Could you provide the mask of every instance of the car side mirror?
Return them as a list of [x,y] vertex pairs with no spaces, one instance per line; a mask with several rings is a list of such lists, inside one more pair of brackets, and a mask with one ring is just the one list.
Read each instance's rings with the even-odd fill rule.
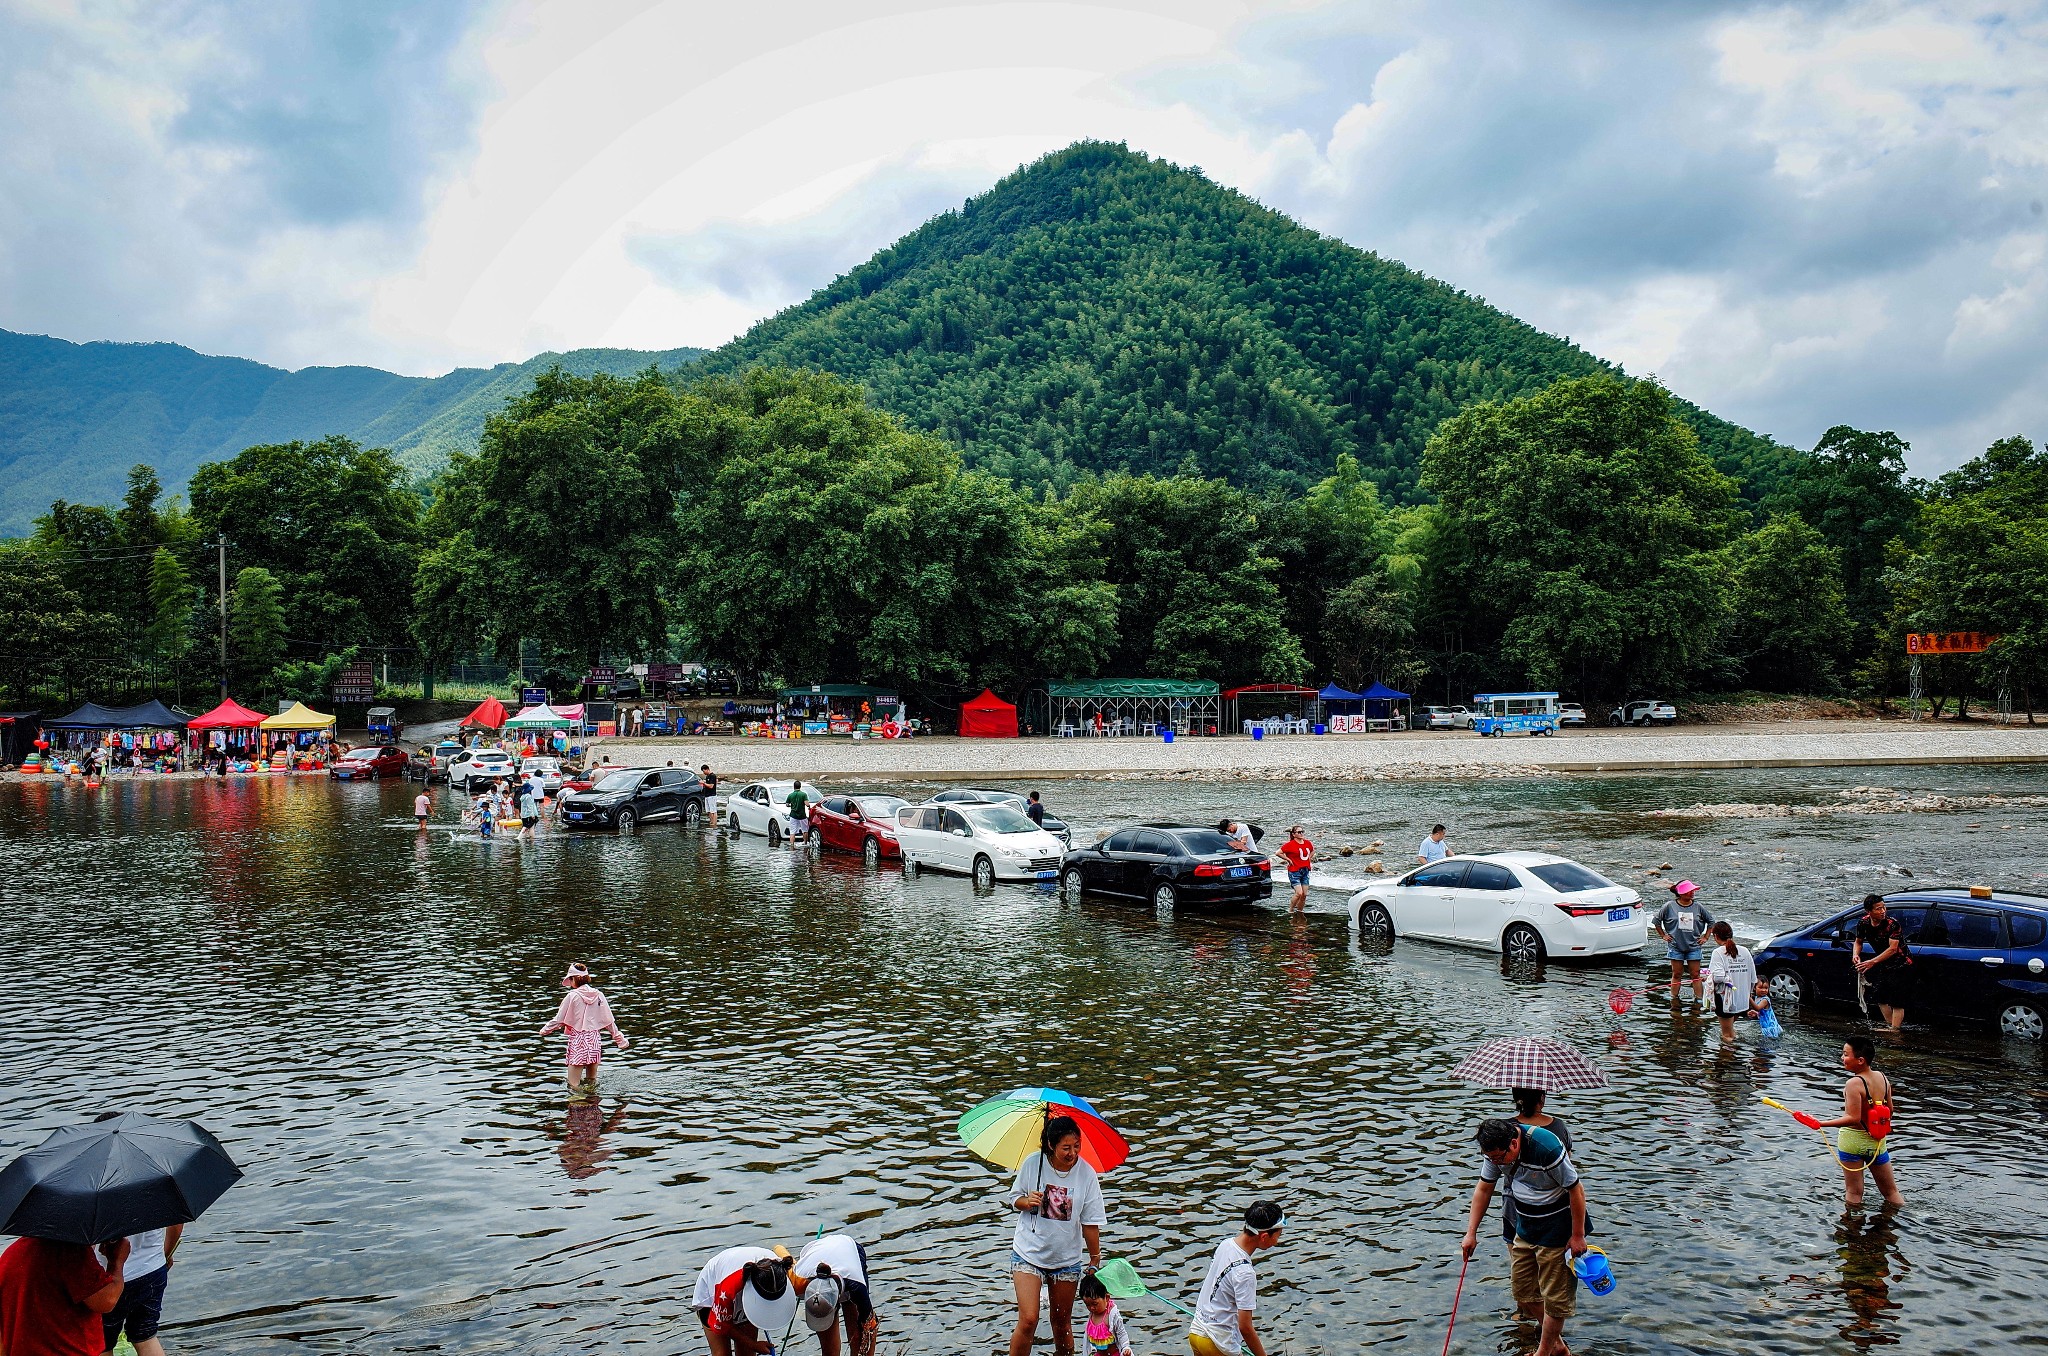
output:
[[955,836],[967,837],[970,836],[968,830],[960,828],[951,829],[951,833]]

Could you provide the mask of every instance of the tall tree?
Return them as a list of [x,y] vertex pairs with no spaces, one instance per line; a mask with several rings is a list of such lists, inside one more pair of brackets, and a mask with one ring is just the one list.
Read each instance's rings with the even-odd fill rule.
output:
[[1765,504],[1769,511],[1795,513],[1819,532],[1826,545],[1839,553],[1847,606],[1855,630],[1849,645],[1858,653],[1867,653],[1889,604],[1884,579],[1888,546],[1895,541],[1910,542],[1919,522],[1919,501],[1906,473],[1905,456],[1911,446],[1893,432],[1866,432],[1844,425],[1829,428],[1807,458],[1798,459]]
[[1586,696],[1619,696],[1644,685],[1685,684],[1705,674],[1717,654],[1727,612],[1722,598],[1726,569],[1718,550],[1734,533],[1735,486],[1701,451],[1696,435],[1675,416],[1671,397],[1656,383],[1598,376],[1562,381],[1533,396],[1470,408],[1444,423],[1425,452],[1422,481],[1440,498],[1442,517],[1434,536],[1447,588],[1480,637],[1535,686],[1575,683]]
[[111,615],[91,610],[65,580],[59,566],[33,545],[0,541],[0,675],[16,701],[34,701],[38,693],[69,694],[101,670],[114,642],[117,623]]
[[148,639],[152,651],[160,662],[174,666],[180,664],[192,648],[195,609],[198,596],[189,574],[174,552],[160,546],[151,558],[148,591],[151,618]]
[[229,629],[230,656],[238,678],[255,692],[270,692],[274,673],[287,652],[282,588],[269,570],[252,565],[237,572],[230,604]]
[[280,588],[295,633],[328,651],[353,643],[378,644],[402,640],[407,633],[420,540],[421,503],[398,463],[383,449],[361,447],[345,437],[251,447],[228,461],[202,464],[190,479],[192,518],[204,539],[226,535],[232,561],[267,570]]
[[1750,686],[1774,691],[1828,693],[1838,689],[1854,629],[1847,607],[1840,552],[1827,544],[1821,534],[1796,515],[1782,512],[1729,547],[1732,620],[1727,652],[1740,678]]

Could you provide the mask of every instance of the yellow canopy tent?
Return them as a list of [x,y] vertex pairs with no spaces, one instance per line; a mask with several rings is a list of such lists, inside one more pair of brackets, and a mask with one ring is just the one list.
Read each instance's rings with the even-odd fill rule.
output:
[[268,731],[300,731],[324,729],[334,726],[336,719],[335,715],[318,713],[300,702],[295,702],[288,710],[264,719],[261,723],[261,728]]

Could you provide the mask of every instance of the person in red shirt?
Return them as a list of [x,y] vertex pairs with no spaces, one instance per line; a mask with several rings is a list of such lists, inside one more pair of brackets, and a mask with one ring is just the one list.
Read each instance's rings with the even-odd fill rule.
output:
[[1278,849],[1288,866],[1288,878],[1293,888],[1289,910],[1297,912],[1305,911],[1308,886],[1314,855],[1314,845],[1306,836],[1302,825],[1297,824],[1291,827],[1288,839]]
[[130,1246],[125,1238],[95,1250],[89,1245],[22,1237],[0,1254],[0,1351],[9,1356],[101,1356],[107,1347],[101,1316],[115,1308],[123,1289],[122,1272]]

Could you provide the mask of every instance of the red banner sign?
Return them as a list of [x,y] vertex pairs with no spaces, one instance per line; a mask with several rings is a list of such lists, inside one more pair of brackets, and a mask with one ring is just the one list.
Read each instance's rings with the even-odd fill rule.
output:
[[1996,634],[1973,632],[1950,632],[1946,633],[1909,633],[1906,638],[1906,649],[1909,654],[1924,655],[1968,654],[1982,653],[2002,637]]

